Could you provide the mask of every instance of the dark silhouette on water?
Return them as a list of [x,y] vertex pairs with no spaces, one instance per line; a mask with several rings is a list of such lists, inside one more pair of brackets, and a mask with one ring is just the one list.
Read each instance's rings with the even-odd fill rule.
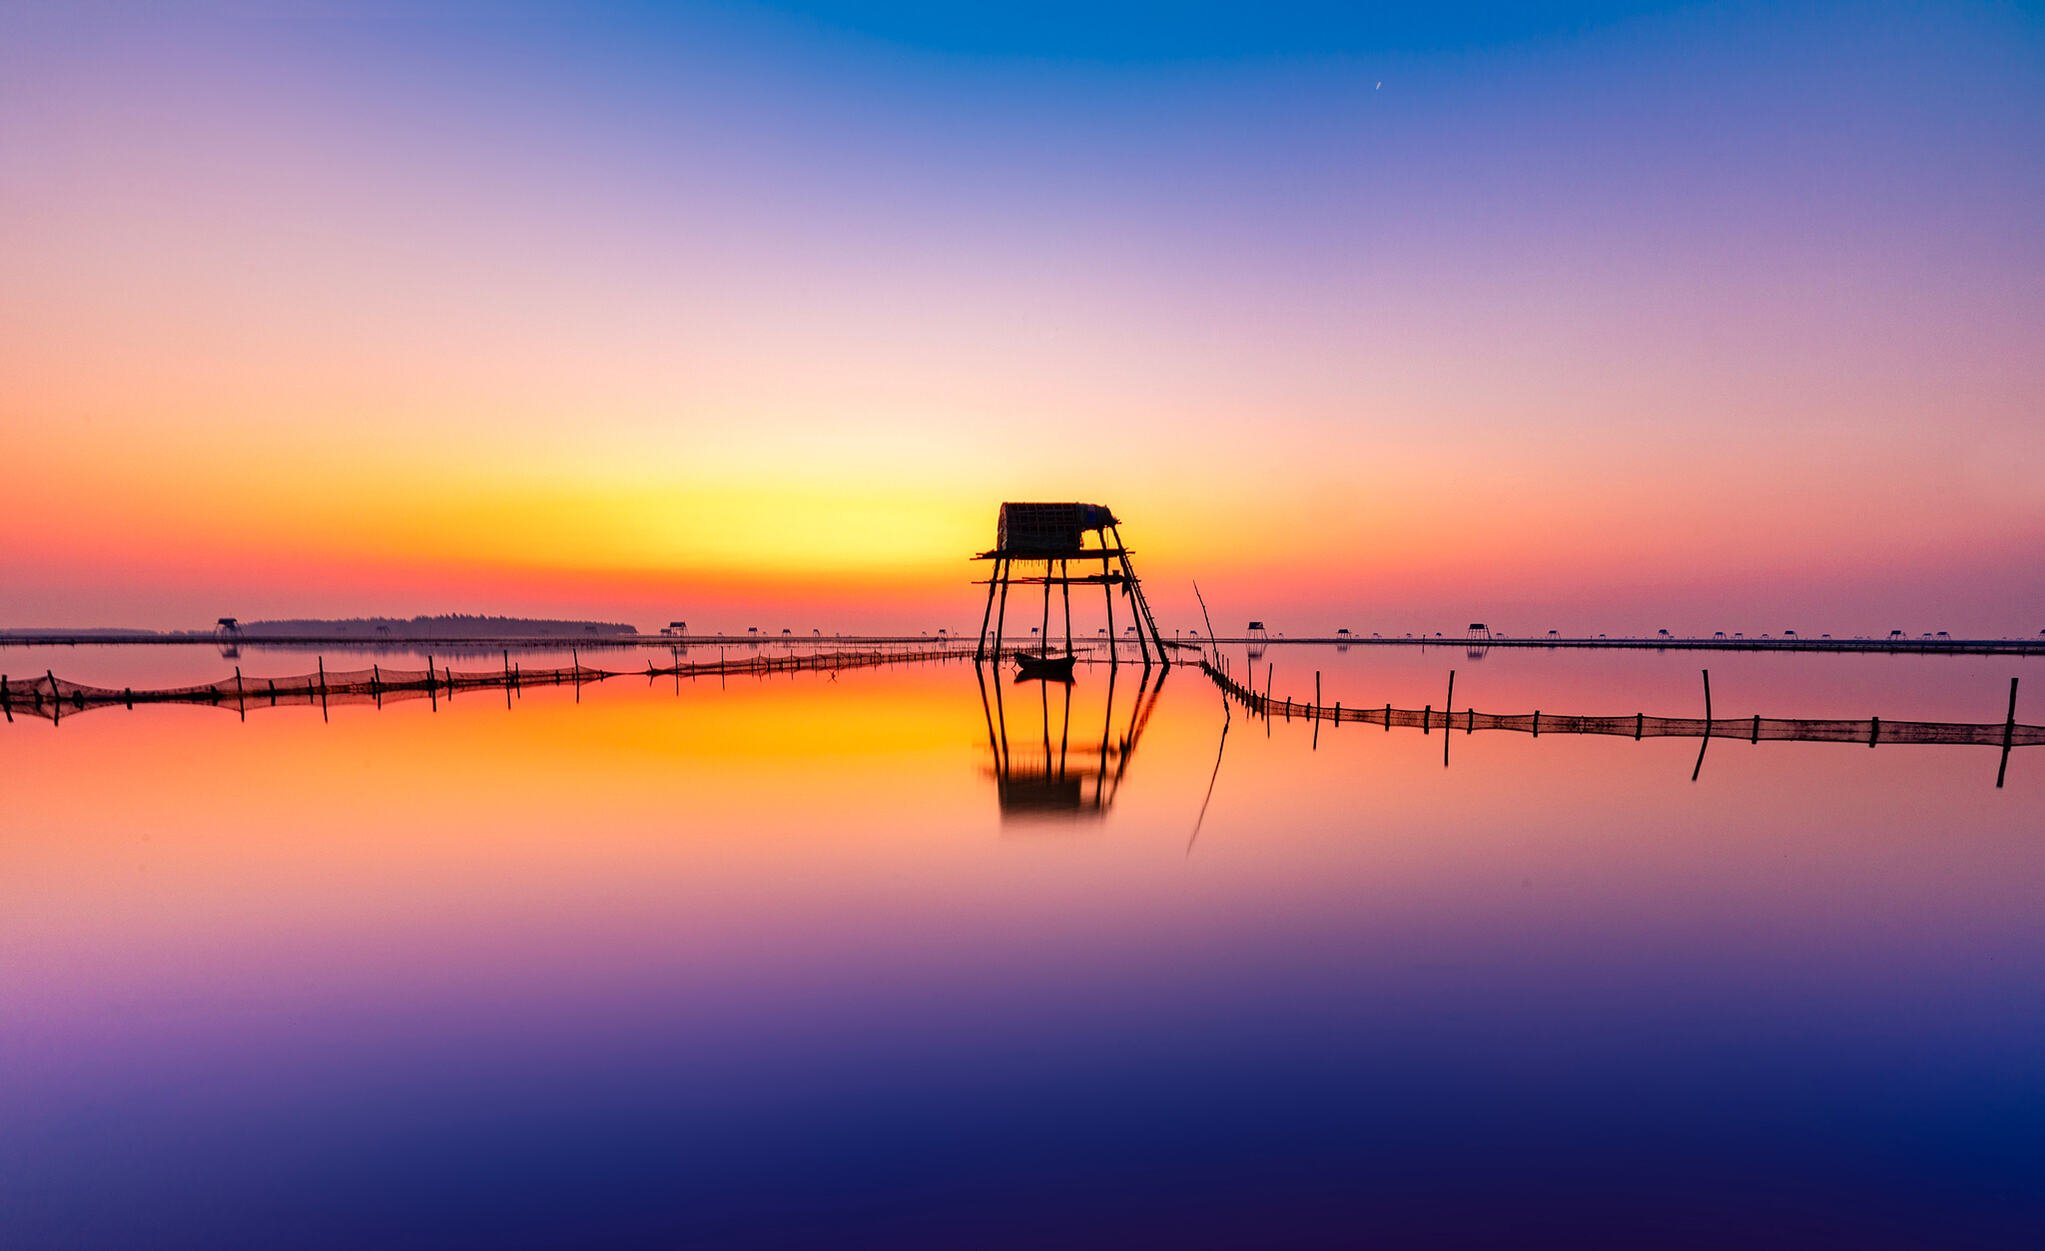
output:
[[1453,673],[1450,678],[1449,701],[1438,715],[1431,705],[1418,710],[1383,707],[1346,707],[1273,696],[1268,666],[1263,692],[1234,678],[1224,657],[1218,662],[1202,659],[1199,665],[1225,694],[1268,722],[1275,716],[1338,723],[1353,722],[1421,729],[1423,733],[1460,731],[1499,730],[1533,734],[1552,733],[1648,737],[1696,737],[1702,740],[1693,780],[1701,770],[1704,750],[1715,736],[1743,736],[1756,745],[1764,740],[1857,743],[1872,747],[1889,744],[1998,746],[2003,752],[1996,786],[2004,784],[2009,753],[2014,747],[2045,745],[2045,726],[2019,724],[2015,718],[2017,682],[2013,677],[2005,721],[1993,723],[1902,721],[1749,717],[1718,719],[1711,712],[1708,671],[1704,672],[1705,714],[1702,718],[1655,716],[1583,716],[1544,714],[1505,714],[1453,709]]
[[778,655],[757,654],[741,659],[683,663],[676,649],[674,664],[615,670],[581,665],[577,652],[570,667],[524,668],[504,649],[501,669],[455,672],[428,659],[427,669],[387,669],[376,663],[369,670],[328,671],[321,656],[315,673],[273,678],[244,678],[238,666],[231,677],[207,684],[151,689],[100,687],[59,679],[49,672],[25,682],[0,673],[0,709],[9,723],[19,714],[58,723],[65,717],[100,708],[158,704],[180,704],[230,708],[243,715],[252,708],[312,705],[325,711],[334,704],[369,703],[377,707],[394,700],[425,699],[435,706],[462,691],[500,688],[510,695],[528,685],[571,685],[579,698],[580,686],[623,677],[684,678],[807,671],[826,672],[912,662],[961,660],[964,652],[941,649],[870,649]]
[[[1074,502],[1006,502],[999,508],[996,546],[971,558],[994,561],[974,658],[983,661],[989,653],[989,626],[992,622],[992,653],[998,657],[1005,637],[1005,618],[1009,589],[1017,584],[1043,586],[1042,622],[1034,628],[1039,648],[1034,664],[1024,664],[1026,675],[1056,677],[1061,669],[1069,671],[1074,655],[1071,618],[1071,585],[1101,585],[1107,607],[1110,666],[1117,662],[1114,604],[1117,589],[1129,602],[1135,637],[1145,670],[1151,666],[1154,646],[1157,664],[1169,667],[1168,649],[1145,598],[1119,531],[1119,520],[1107,506]],[[1050,652],[1051,587],[1058,586],[1063,600],[1064,656],[1061,663],[1053,663]],[[1071,574],[1072,562],[1088,567],[1098,560],[1100,573]],[[1043,565],[1043,574],[1016,574],[1015,567],[1020,560],[1026,566]],[[1086,545],[1087,535],[1095,536],[1093,546]]]
[[[1115,712],[1119,666],[1108,664],[1105,700],[1099,736],[1075,742],[1072,736],[1073,683],[1044,683],[1038,685],[1038,750],[1016,751],[998,668],[974,663],[981,696],[998,800],[1004,820],[1042,818],[1099,818],[1111,806],[1164,685],[1166,670],[1161,669],[1154,686],[1148,669],[1143,672],[1129,710],[1127,723],[1116,733]],[[1052,690],[1058,691],[1056,743],[1053,739]]]

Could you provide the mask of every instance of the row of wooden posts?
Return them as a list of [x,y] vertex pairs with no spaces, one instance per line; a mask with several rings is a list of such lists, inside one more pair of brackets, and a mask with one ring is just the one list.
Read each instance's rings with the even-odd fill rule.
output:
[[[718,675],[837,670],[901,662],[962,658],[963,651],[897,652],[886,651],[751,657],[732,663],[721,647],[717,663],[661,665],[647,664],[646,678]],[[532,680],[505,650],[502,672],[457,674],[427,655],[427,676],[422,680],[384,680],[380,664],[373,663],[366,691],[380,708],[385,692],[424,690],[435,712],[443,692],[450,701],[457,688],[503,688],[508,707],[513,695]],[[75,712],[116,703],[131,709],[138,703],[202,703],[217,706],[225,701],[224,683],[197,689],[142,690],[124,687],[117,697],[88,700],[84,689],[75,689],[67,700],[53,672],[46,669],[50,720],[58,722],[67,701]],[[542,684],[571,684],[579,695],[581,684],[640,674],[639,670],[584,669],[579,663],[579,650],[571,649],[571,669],[542,670],[535,679]],[[330,685],[322,655],[308,684],[290,693],[318,699],[325,720],[331,694],[365,694],[364,684]],[[237,665],[232,678],[235,709],[244,720],[252,697],[276,707],[279,693],[276,679],[253,679],[265,684],[253,689]],[[0,674],[0,710],[11,723],[17,703],[42,712],[46,697],[39,682],[17,691],[9,675]]]
[[[1260,694],[1254,686],[1254,672],[1248,687],[1233,677],[1228,657],[1218,655],[1212,660],[1203,660],[1200,665],[1223,690],[1266,719],[1267,727],[1274,712],[1288,721],[1296,714],[1315,723],[1314,747],[1318,745],[1319,722],[1327,720],[1339,725],[1345,718],[1340,700],[1330,707],[1322,702],[1322,675],[1318,669],[1314,674],[1314,696],[1311,703],[1273,696],[1275,665],[1267,662],[1264,689]],[[2000,790],[2005,784],[2010,753],[2015,743],[2018,677],[2011,677],[1996,784]],[[1692,781],[1700,775],[1704,751],[1713,735],[1714,723],[1709,669],[1701,670],[1704,705],[1700,750]],[[1374,705],[1367,711],[1352,705],[1348,719],[1363,721],[1379,715],[1387,732],[1392,728],[1395,709],[1387,702],[1380,712]],[[1446,734],[1453,726],[1453,700],[1456,670],[1447,671],[1447,692],[1439,723]],[[1431,703],[1420,709],[1420,729],[1429,734],[1437,721]],[[1869,718],[1867,744],[1871,749],[1880,743],[1881,719],[1877,716]],[[1757,713],[1752,719],[1751,743],[1760,743],[1763,718]],[[1475,732],[1477,715],[1473,706],[1466,709],[1465,733]],[[1535,709],[1531,716],[1531,736],[1540,737],[1542,711]],[[1637,712],[1633,736],[1636,741],[1644,737],[1645,715]],[[1444,766],[1448,756],[1448,741],[1444,739]],[[1511,728],[1492,724],[1486,728]]]

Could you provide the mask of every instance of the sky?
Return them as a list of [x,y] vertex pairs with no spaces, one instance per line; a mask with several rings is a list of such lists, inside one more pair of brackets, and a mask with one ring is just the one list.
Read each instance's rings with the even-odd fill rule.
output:
[[208,626],[214,618],[492,611],[724,629],[971,630],[1000,500],[1084,498],[1113,507],[1165,629],[1199,626],[1195,579],[1223,629],[1255,616],[1288,633],[1496,630],[2033,634],[2045,627],[2045,229],[2045,12],[2008,4],[1174,4],[52,5],[0,2],[0,416],[11,507],[0,541],[0,626]]

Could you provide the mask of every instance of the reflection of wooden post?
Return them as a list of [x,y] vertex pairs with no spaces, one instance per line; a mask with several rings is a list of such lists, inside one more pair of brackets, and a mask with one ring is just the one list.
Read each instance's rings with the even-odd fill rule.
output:
[[1999,789],[2003,787],[2006,774],[2007,764],[2012,746],[2015,724],[2015,714],[2018,686],[2018,678],[2012,677],[2002,750],[1996,784]]
[[[1697,780],[1701,772],[1701,765],[1711,736],[1712,726],[1712,712],[1711,695],[1708,669],[1703,669],[1702,674],[1705,708],[1704,729],[1700,744],[1700,750],[1693,771],[1693,783]],[[1637,714],[1637,736],[1644,714]]]

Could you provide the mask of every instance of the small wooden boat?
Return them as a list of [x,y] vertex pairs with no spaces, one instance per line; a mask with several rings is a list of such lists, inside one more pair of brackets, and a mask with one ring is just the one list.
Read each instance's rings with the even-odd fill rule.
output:
[[1015,657],[1018,669],[1016,681],[1049,681],[1069,683],[1073,681],[1074,657],[1070,655],[1033,655],[1018,652]]

